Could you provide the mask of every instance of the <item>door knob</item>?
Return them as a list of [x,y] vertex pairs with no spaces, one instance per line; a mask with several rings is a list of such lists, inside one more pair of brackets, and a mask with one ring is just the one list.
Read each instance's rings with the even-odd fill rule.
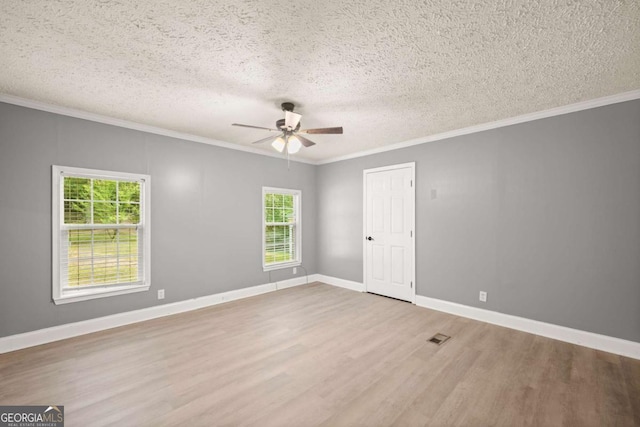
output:
[[369,236],[366,238],[366,239],[370,241],[373,241],[374,240],[373,237]]

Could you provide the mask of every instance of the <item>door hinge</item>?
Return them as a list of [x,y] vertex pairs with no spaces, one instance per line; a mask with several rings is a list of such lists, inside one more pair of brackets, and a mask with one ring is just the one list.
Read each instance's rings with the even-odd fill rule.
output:
[[410,233],[410,237],[413,237],[413,232],[411,229]]
[[413,288],[413,282],[412,281],[410,282],[411,288]]
[[413,187],[413,180],[410,180],[410,187]]

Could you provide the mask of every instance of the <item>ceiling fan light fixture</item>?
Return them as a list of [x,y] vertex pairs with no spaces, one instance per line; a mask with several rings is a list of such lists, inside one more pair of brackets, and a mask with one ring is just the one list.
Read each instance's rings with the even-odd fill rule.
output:
[[289,154],[295,154],[299,151],[302,146],[302,145],[301,141],[295,136],[293,135],[288,138],[288,140],[287,149]]
[[284,140],[282,137],[278,137],[277,139],[272,142],[272,147],[277,150],[277,151],[282,153],[286,145]]

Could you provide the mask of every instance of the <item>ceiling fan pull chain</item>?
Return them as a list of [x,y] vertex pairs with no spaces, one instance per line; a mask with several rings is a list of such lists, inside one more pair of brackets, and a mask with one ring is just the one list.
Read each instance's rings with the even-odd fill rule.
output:
[[289,142],[289,136],[285,131],[285,150],[287,154],[287,166],[288,172],[290,169],[290,161]]

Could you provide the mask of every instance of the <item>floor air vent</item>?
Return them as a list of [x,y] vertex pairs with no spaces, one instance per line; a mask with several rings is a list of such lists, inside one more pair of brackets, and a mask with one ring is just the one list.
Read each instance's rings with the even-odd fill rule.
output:
[[449,339],[451,337],[446,335],[439,333],[429,339],[428,341],[437,345],[441,345],[442,344]]

